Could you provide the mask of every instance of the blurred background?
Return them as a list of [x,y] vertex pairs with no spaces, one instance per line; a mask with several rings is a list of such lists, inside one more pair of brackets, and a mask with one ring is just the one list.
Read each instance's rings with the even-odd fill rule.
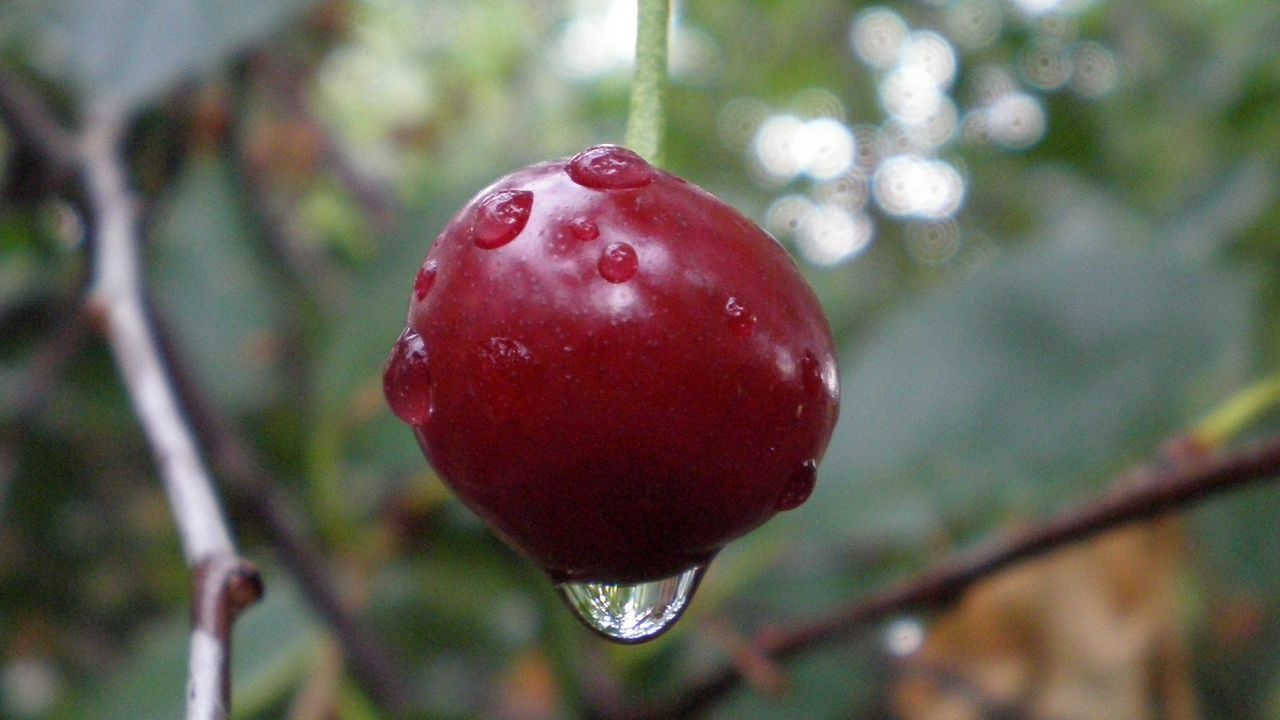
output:
[[[671,695],[696,675],[732,661],[753,629],[803,618],[888,585],[985,538],[1106,492],[1124,469],[1153,456],[1164,442],[1280,363],[1280,5],[1270,0],[887,0],[883,2],[686,0],[675,5],[665,165],[753,216],[791,250],[819,294],[842,347],[843,411],[813,499],[722,552],[685,619],[666,637],[642,647],[610,647],[575,624],[536,569],[511,553],[447,493],[383,402],[380,377],[421,258],[455,210],[489,180],[520,166],[623,137],[635,6],[624,0],[3,0],[0,4],[0,663],[0,718],[179,718],[184,697],[189,581],[154,465],[103,342],[78,314],[92,251],[75,173],[45,157],[18,120],[26,98],[75,127],[94,102],[121,102],[135,110],[126,150],[145,216],[147,276],[159,328],[246,554],[264,568],[268,596],[236,626],[234,718],[384,718],[377,694],[355,679],[282,549],[262,498],[284,505],[295,529],[402,672],[415,718],[576,718]],[[948,614],[903,616],[844,642],[760,673],[706,713],[715,718],[1280,718],[1280,491],[1264,484],[1011,571],[974,590]]]

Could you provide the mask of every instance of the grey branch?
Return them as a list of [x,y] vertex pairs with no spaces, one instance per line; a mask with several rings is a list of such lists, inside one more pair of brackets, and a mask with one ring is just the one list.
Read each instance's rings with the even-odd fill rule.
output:
[[252,566],[239,558],[210,477],[200,457],[194,437],[182,413],[145,310],[139,256],[139,227],[136,201],[130,189],[121,147],[127,116],[122,108],[99,107],[91,110],[77,149],[95,232],[95,259],[88,301],[90,312],[99,319],[128,393],[151,448],[175,519],[187,563],[194,571],[194,608],[187,705],[187,720],[223,720],[228,716],[230,699],[229,668],[231,626],[236,615],[261,595],[261,582]]

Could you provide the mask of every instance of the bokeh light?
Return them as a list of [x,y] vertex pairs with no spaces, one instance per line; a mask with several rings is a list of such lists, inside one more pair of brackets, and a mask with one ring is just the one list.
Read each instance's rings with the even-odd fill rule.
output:
[[1071,60],[1066,51],[1055,42],[1035,42],[1024,49],[1019,60],[1021,70],[1028,83],[1038,89],[1048,91],[1057,90],[1067,83],[1072,73]]
[[899,122],[893,131],[902,135],[909,149],[920,152],[933,152],[945,146],[955,135],[958,125],[958,109],[950,97],[943,96],[933,112],[913,122]]
[[997,0],[957,0],[948,7],[945,17],[945,25],[949,35],[955,43],[966,50],[975,51],[989,47],[998,39],[1003,28],[1003,12]]
[[1047,120],[1042,105],[1038,98],[1024,92],[1015,92],[1005,94],[983,109],[979,110],[977,116],[984,125],[986,135],[990,141],[1011,149],[1018,150],[1027,148],[1039,141],[1046,129]]
[[961,238],[958,224],[952,218],[938,222],[913,222],[906,225],[905,232],[905,242],[907,250],[917,262],[926,265],[942,265],[951,260],[959,251]]
[[878,204],[887,212],[895,216],[928,219],[941,219],[951,217],[960,209],[965,193],[965,183],[959,171],[952,165],[944,161],[911,155],[898,155],[884,160],[873,179],[873,194]]
[[[563,28],[553,54],[556,67],[566,77],[587,82],[604,75],[629,71],[633,64],[634,48],[637,29],[637,19],[634,0],[612,0],[590,2],[581,0],[571,19]],[[703,80],[712,73],[719,60],[719,50],[711,36],[700,29],[682,22],[678,6],[673,14],[669,38],[669,68],[672,76],[686,80]]]
[[923,647],[926,637],[925,628],[922,622],[915,618],[903,618],[890,622],[883,632],[882,641],[885,652],[892,657],[901,659],[913,655]]
[[841,175],[853,164],[855,155],[855,140],[852,132],[842,123],[830,118],[819,118],[805,121],[789,113],[767,117],[760,125],[752,145],[755,158],[760,168],[769,176],[781,182],[789,181],[803,174],[816,179],[829,179]]
[[815,185],[813,189],[813,196],[817,202],[853,211],[861,210],[865,207],[869,199],[870,189],[867,177],[860,170],[855,170],[839,177]]
[[789,104],[795,114],[805,119],[828,118],[843,122],[846,118],[846,109],[844,104],[836,94],[826,88],[810,87],[798,91]]
[[735,98],[724,105],[718,115],[717,125],[720,138],[730,147],[739,149],[748,145],[755,136],[760,126],[771,112],[766,104],[753,98]]
[[899,67],[913,69],[922,73],[935,87],[942,88],[949,87],[955,78],[957,67],[957,59],[951,43],[938,33],[931,31],[913,31],[902,44],[898,61]]
[[879,93],[882,104],[888,113],[907,122],[920,121],[935,112],[942,101],[943,96],[940,88],[924,69],[908,66],[900,66],[887,73],[879,85]]
[[789,194],[778,198],[770,206],[765,215],[765,226],[773,234],[780,237],[792,237],[798,232],[802,218],[809,213],[815,210],[815,203],[805,195],[797,194]]
[[593,3],[580,9],[565,27],[559,41],[556,56],[558,68],[567,76],[586,80],[630,67],[633,61],[633,51],[637,29],[637,17],[632,3],[616,0],[605,3]]
[[797,245],[804,257],[812,263],[822,266],[842,263],[864,250],[871,243],[875,226],[863,212],[854,213],[838,207],[819,205],[811,212],[802,217],[796,238]]
[[902,17],[895,12],[883,7],[873,7],[865,10],[855,17],[850,30],[850,42],[855,53],[862,61],[875,68],[887,69],[898,59],[901,46],[907,37],[909,29]]
[[1086,4],[1086,0],[1011,0],[1012,4],[1020,11],[1029,16],[1062,15],[1078,12]]
[[0,669],[0,711],[17,718],[31,718],[42,717],[51,710],[62,695],[62,682],[53,665],[44,658],[30,656],[10,658]]
[[873,240],[875,228],[872,219],[865,213],[845,206],[829,203],[816,203],[806,196],[798,194],[782,196],[770,206],[765,218],[766,227],[775,235],[791,239],[806,261],[819,266],[831,266],[845,262],[866,249]]
[[[1080,12],[1090,0],[919,0],[928,7],[910,15],[891,4],[868,6],[851,17],[848,36],[850,49],[874,83],[880,116],[868,118],[863,107],[848,115],[842,98],[823,88],[808,88],[780,113],[753,99],[733,100],[719,116],[721,136],[732,145],[746,150],[760,182],[767,187],[786,187],[788,192],[769,207],[767,225],[778,235],[793,240],[802,255],[816,264],[834,264],[857,256],[874,235],[878,215],[902,224],[907,255],[922,265],[947,264],[965,243],[957,218],[969,192],[968,181],[956,164],[939,156],[956,151],[955,144],[993,146],[1010,151],[1024,151],[1037,145],[1049,130],[1044,95],[1068,89],[1087,99],[1113,92],[1121,73],[1115,53],[1095,40],[1080,41]],[[965,60],[995,45],[1003,36],[1013,39],[1005,60],[965,67]],[[933,18],[934,27],[914,27],[908,18]]]
[[1116,88],[1120,77],[1119,65],[1114,52],[1099,43],[1091,41],[1084,41],[1075,45],[1072,51],[1072,67],[1071,88],[1083,97],[1096,98],[1109,94]]

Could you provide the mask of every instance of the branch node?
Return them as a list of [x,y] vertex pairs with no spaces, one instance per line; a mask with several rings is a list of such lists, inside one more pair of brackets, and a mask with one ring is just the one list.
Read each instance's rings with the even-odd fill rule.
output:
[[260,599],[264,593],[264,587],[260,572],[254,564],[237,556],[225,555],[214,555],[201,560],[195,567],[193,578],[192,622],[195,629],[205,631],[219,638],[228,637],[231,627],[241,613]]

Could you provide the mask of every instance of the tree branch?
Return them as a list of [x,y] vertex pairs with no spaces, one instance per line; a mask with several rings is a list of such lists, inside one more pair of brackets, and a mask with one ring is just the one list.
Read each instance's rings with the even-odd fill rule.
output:
[[142,303],[136,204],[128,185],[124,163],[118,152],[124,128],[124,114],[107,108],[93,111],[82,140],[84,178],[96,229],[95,266],[88,300],[91,313],[100,320],[120,373],[149,442],[167,492],[188,564],[194,567],[207,557],[235,554],[235,549],[209,476],[197,452],[196,443],[180,411]]
[[233,556],[212,556],[201,561],[196,567],[193,582],[194,599],[192,609],[193,636],[190,649],[187,720],[224,720],[229,716],[231,699],[230,676],[231,630],[238,615],[259,599],[263,593],[262,580],[256,567],[240,558]]
[[[1280,476],[1280,436],[1257,445],[1214,455],[1174,453],[1133,472],[1117,491],[948,560],[909,581],[848,605],[814,621],[758,632],[754,644],[761,656],[781,660],[835,642],[862,630],[869,624],[909,610],[940,607],[951,603],[974,584],[1020,562],[1087,539],[1129,523],[1150,519],[1224,492]],[[741,683],[741,676],[730,666],[708,676],[665,704],[625,716],[633,719],[684,718],[696,716]]]
[[137,206],[128,183],[126,164],[120,153],[126,118],[124,108],[93,108],[77,148],[95,234],[93,277],[88,298],[89,313],[100,321],[127,391],[149,443],[167,493],[187,563],[194,571],[193,631],[191,645],[187,707],[187,720],[225,720],[230,700],[229,660],[231,627],[237,615],[261,596],[262,586],[256,568],[239,558],[209,475],[200,459],[195,441],[181,411],[144,307],[140,266]]
[[57,120],[38,96],[11,71],[0,69],[0,115],[19,143],[38,148],[52,165],[62,169],[69,169],[74,166],[76,160],[74,139]]
[[[280,483],[264,466],[251,445],[220,412],[185,370],[181,348],[175,348],[169,355],[174,368],[174,378],[189,410],[192,421],[206,441],[211,460],[225,478],[230,495],[245,517],[262,529],[281,563],[299,585],[304,595],[334,635],[353,676],[377,706],[393,717],[406,717],[411,707],[409,691],[395,659],[346,605],[322,557],[307,540],[304,525],[290,498],[281,490]],[[160,325],[162,342],[169,338]]]

